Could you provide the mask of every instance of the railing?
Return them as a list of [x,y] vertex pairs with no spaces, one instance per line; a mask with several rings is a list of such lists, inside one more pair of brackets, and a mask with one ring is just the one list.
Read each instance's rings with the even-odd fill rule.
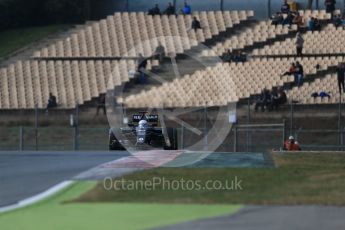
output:
[[52,150],[56,151],[79,150],[108,150],[108,136],[109,130],[105,128],[79,128],[77,135],[74,128],[65,127],[38,127],[37,129],[33,127],[0,127],[0,151],[6,151],[10,150],[21,151],[37,151]]
[[[178,145],[180,149],[190,149],[209,150],[221,152],[266,152],[274,149],[278,150],[282,147],[283,141],[287,135],[294,135],[296,139],[304,150],[325,150],[334,151],[345,150],[343,130],[342,131],[331,129],[302,129],[294,130],[290,134],[283,124],[246,124],[234,125],[229,133],[224,136],[224,140],[220,146],[213,146],[211,140],[212,134],[207,135],[210,129],[199,128],[204,133],[200,135],[194,133],[186,128],[177,128]],[[74,128],[66,127],[53,127],[38,127],[37,129],[33,127],[0,127],[0,151],[61,151],[84,150],[108,150],[109,129],[105,128],[86,128],[80,127],[76,133]],[[218,132],[223,132],[222,128],[215,131]]]

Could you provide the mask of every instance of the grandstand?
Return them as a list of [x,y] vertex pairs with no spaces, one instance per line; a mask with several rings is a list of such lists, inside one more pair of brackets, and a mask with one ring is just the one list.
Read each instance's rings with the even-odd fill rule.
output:
[[[193,15],[201,19],[206,30],[190,31],[187,35],[187,29],[190,25],[192,16],[149,16],[142,13],[116,13],[105,20],[87,25],[69,36],[39,51],[34,52],[32,60],[21,61],[1,69],[2,100],[0,105],[2,109],[28,109],[36,107],[45,109],[45,103],[48,99],[49,91],[58,96],[59,108],[72,108],[104,93],[110,88],[123,83],[129,80],[129,71],[137,69],[133,61],[96,61],[100,59],[119,59],[125,57],[131,57],[135,59],[140,52],[147,57],[151,56],[159,41],[165,46],[168,54],[172,56],[183,52],[230,28],[253,15],[253,11],[215,12],[194,12]],[[167,36],[187,38],[181,40],[163,39]],[[140,42],[146,45],[143,47],[134,47]],[[154,60],[148,67],[159,65]],[[112,76],[113,84],[107,85]],[[143,33],[138,33],[139,29]]]
[[[293,76],[281,77],[282,72],[288,69],[291,62],[299,61],[304,67],[305,81],[312,83],[306,83],[301,89],[294,87],[288,94],[291,100],[297,100],[304,104],[327,103],[339,103],[337,87],[314,87],[313,81],[319,82],[325,76],[334,82],[328,86],[336,85],[336,77],[327,74],[334,72],[334,67],[344,61],[342,41],[344,31],[342,27],[336,28],[333,24],[329,23],[330,15],[323,10],[319,11],[300,11],[305,23],[310,16],[319,18],[323,23],[322,31],[311,32],[302,28],[304,38],[306,42],[304,52],[306,57],[296,57],[295,52],[294,35],[298,27],[294,25],[290,28],[280,25],[276,26],[272,25],[270,20],[256,22],[248,28],[244,27],[236,33],[211,46],[212,50],[206,50],[201,53],[201,57],[222,56],[228,50],[245,50],[249,52],[250,61],[243,63],[224,63],[198,71],[181,79],[176,79],[172,82],[164,84],[125,98],[119,98],[119,102],[123,103],[132,108],[159,107],[214,106],[223,106],[229,103],[247,99],[260,93],[263,88],[271,89],[275,87],[285,87],[287,90],[294,80]],[[311,98],[311,93],[321,91],[331,92],[332,98],[326,101]],[[310,84],[311,89],[306,90]],[[299,95],[299,91],[305,92]]]
[[[137,95],[131,95],[125,101],[130,107],[134,106],[131,100],[140,101],[136,97],[159,94],[164,95],[169,92],[164,89],[181,84],[186,88],[203,79],[208,79],[195,88],[199,93],[191,98],[186,95],[189,101],[181,102],[172,96],[164,105],[173,106],[220,106],[232,101],[258,94],[263,87],[270,88],[291,82],[292,78],[279,79],[279,75],[286,68],[293,59],[282,57],[294,54],[294,40],[291,36],[298,28],[294,25],[290,28],[280,25],[271,25],[271,20],[259,21],[247,26],[242,23],[254,15],[253,11],[202,11],[186,16],[149,16],[142,12],[134,13],[116,13],[100,21],[87,24],[74,31],[68,36],[35,52],[30,60],[19,61],[0,70],[1,78],[1,95],[0,108],[5,109],[17,109],[44,108],[50,92],[57,96],[60,108],[71,108],[97,97],[108,90],[129,81],[129,71],[136,69],[135,60],[139,53],[149,58],[160,41],[170,56],[180,55],[201,43],[213,41],[212,50],[203,50],[200,56],[221,56],[228,50],[238,50],[256,47],[265,44],[263,48],[254,48],[251,53],[255,58],[246,63],[232,64],[220,64],[213,68],[198,71],[172,82]],[[342,42],[344,32],[342,28],[335,28],[332,24],[328,24],[319,32],[307,32],[303,35],[306,41],[305,54],[316,55],[312,57],[299,59],[306,69],[306,74],[315,74],[314,66],[320,64],[323,70],[344,60],[340,57],[316,57],[320,54],[340,54],[344,53]],[[300,11],[306,20],[311,16],[317,17],[326,22],[331,16],[324,11]],[[187,32],[193,16],[199,18],[204,29],[200,30]],[[223,35],[222,39],[217,39],[220,35],[236,25],[240,25],[240,29],[234,33]],[[237,91],[226,97],[227,91],[230,86],[223,83],[234,84]],[[153,60],[149,62],[149,69],[159,65],[158,61]],[[273,56],[278,54],[280,58],[260,58],[260,56]],[[154,106],[158,103],[146,104],[149,100],[138,106]],[[164,39],[165,36],[174,36],[178,39]],[[212,85],[214,90],[207,89],[205,85]],[[177,88],[175,93],[180,95],[182,89]],[[118,60],[125,57],[133,59],[129,60]],[[217,91],[218,82],[220,87]]]
[[[306,80],[309,80],[309,75],[317,74],[317,71],[327,70],[331,66],[335,66],[340,62],[344,61],[343,57],[321,57],[319,58],[286,58],[278,59],[270,58],[256,59],[243,63],[220,64],[202,71],[198,71],[192,75],[187,75],[181,79],[176,79],[172,82],[164,84],[161,86],[152,88],[151,90],[142,92],[136,95],[131,95],[126,98],[119,99],[128,106],[133,108],[137,107],[141,108],[152,107],[174,107],[197,106],[223,106],[229,103],[238,101],[260,93],[263,88],[271,89],[274,87],[284,86],[285,84],[292,83],[294,78],[293,76],[284,77],[280,77],[283,70],[288,69],[290,63],[296,60],[300,61],[305,67]],[[318,70],[314,67],[318,64],[322,67]]]

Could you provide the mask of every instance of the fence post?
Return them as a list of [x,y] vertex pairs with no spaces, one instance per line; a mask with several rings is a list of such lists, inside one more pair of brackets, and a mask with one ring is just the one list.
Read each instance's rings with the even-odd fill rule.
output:
[[341,109],[342,111],[341,104],[342,103],[341,92],[339,97],[338,112],[338,138],[339,150],[341,150],[342,140],[342,133],[341,135],[342,131],[341,126],[342,126],[341,121],[341,111],[342,113]]
[[181,150],[184,150],[184,127],[181,123]]
[[79,149],[79,105],[76,105],[75,112],[75,117],[74,134],[74,151],[78,151]]
[[24,127],[20,126],[19,133],[19,151],[23,151],[23,128]]
[[234,151],[236,154],[237,150],[237,126],[238,125],[234,124]]
[[207,108],[205,104],[204,109],[204,125],[205,141],[205,149],[208,149],[208,141],[207,126]]
[[340,150],[343,151],[344,139],[344,131],[342,128],[340,131]]
[[[248,153],[251,145],[251,131],[248,127],[246,130],[246,150]],[[250,106],[250,98],[249,96],[247,103],[247,125],[249,125],[251,121]]]
[[38,151],[38,107],[36,103],[35,108],[35,150]]
[[283,119],[283,132],[282,139],[283,139],[282,143],[284,146],[284,143],[286,139],[286,121],[287,120]]
[[290,135],[292,135],[293,131],[293,127],[294,113],[294,109],[293,100],[291,97],[290,106]]

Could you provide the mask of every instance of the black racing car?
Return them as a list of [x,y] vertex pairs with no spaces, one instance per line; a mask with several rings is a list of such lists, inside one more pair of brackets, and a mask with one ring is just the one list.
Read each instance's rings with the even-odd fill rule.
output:
[[[140,114],[135,114],[132,118],[132,122],[128,124],[128,127],[120,128],[120,130],[116,130],[110,129],[109,136],[109,150],[125,150],[127,145],[128,146],[140,148],[163,148],[167,150],[174,150],[178,149],[177,140],[177,133],[176,129],[172,128],[166,128],[165,131],[162,127],[158,127],[158,115],[149,115],[145,112],[141,112]],[[119,140],[114,133],[117,131],[119,132],[120,140]]]

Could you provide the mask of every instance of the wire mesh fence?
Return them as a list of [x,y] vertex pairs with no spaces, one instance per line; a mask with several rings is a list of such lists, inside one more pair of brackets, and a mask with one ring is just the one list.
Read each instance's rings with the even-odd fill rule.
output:
[[[108,150],[109,132],[108,128],[78,128],[78,129],[67,127],[38,127],[37,129],[33,127],[0,127],[0,151],[44,151],[99,150]],[[210,150],[218,152],[266,152],[275,149],[277,150],[282,148],[284,139],[290,134],[285,128],[284,124],[270,124],[257,126],[259,125],[235,125],[231,130],[224,138],[221,145],[213,146],[214,142],[210,141],[213,134],[209,129],[200,128],[203,134],[199,135],[186,128],[177,128],[178,143],[179,149],[195,149]],[[327,130],[314,129],[298,129],[292,133],[301,146],[303,150],[326,150],[333,151],[345,149],[343,131],[331,129]],[[221,133],[223,129],[219,129],[215,131]]]

